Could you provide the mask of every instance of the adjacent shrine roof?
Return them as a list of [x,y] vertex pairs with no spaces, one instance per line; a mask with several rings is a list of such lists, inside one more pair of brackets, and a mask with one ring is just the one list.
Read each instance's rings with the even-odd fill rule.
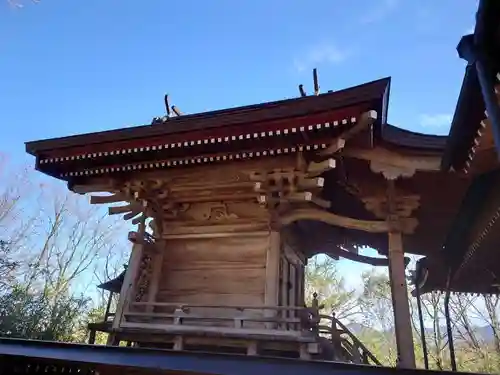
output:
[[101,289],[109,291],[113,293],[119,293],[121,292],[121,288],[123,284],[126,271],[126,267],[125,266],[125,270],[121,272],[118,276],[99,285],[97,287]]
[[[474,180],[461,203],[460,210],[440,251],[433,256],[422,259],[417,264],[417,281],[423,292],[435,290],[471,293],[496,294],[500,293],[500,265],[499,258],[500,232],[499,227],[500,219],[500,171],[498,167],[498,152],[500,144],[494,135],[495,129],[485,110],[484,89],[480,83],[479,73],[482,69],[486,74],[483,78],[483,85],[490,78],[492,95],[496,94],[498,100],[500,89],[498,71],[500,60],[500,0],[480,0],[477,14],[474,33],[463,37],[457,48],[459,55],[468,62],[445,149],[442,158],[442,170],[447,171],[462,171],[477,176]],[[477,52],[480,52],[481,59],[488,58],[488,62],[497,67],[488,72],[477,64]],[[476,60],[469,58],[476,53]],[[497,74],[496,80],[492,75]]]
[[[491,138],[491,127],[483,128],[490,123],[485,112],[486,108],[479,83],[478,72],[474,63],[470,61],[466,67],[461,89],[457,102],[445,151],[442,160],[442,168],[447,171],[451,168],[457,171],[469,169],[478,149],[483,143],[491,141],[484,138]],[[477,50],[483,50],[496,60],[496,65],[500,59],[500,1],[494,0],[480,0],[477,14],[474,34],[463,36],[457,48],[460,57],[465,58],[465,49],[470,40]],[[481,163],[482,159],[477,161]]]

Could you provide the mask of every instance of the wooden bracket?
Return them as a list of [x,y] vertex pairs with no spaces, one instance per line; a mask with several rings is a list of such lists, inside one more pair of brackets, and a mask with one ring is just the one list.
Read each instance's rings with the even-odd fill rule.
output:
[[[374,233],[386,233],[394,229],[387,221],[377,220],[361,220],[339,215],[319,209],[297,209],[280,217],[279,223],[285,226],[300,220],[310,220],[324,222],[324,223],[344,228],[357,230]],[[397,230],[403,233],[412,233],[418,223],[416,219],[412,218],[401,218],[396,225],[398,225]]]
[[267,173],[255,173],[251,177],[254,182],[254,191],[258,193],[258,200],[260,204],[264,204],[271,208],[276,209],[281,205],[281,210],[292,203],[307,202],[313,203],[327,209],[331,203],[316,196],[316,192],[320,190],[324,185],[324,178],[315,176],[335,166],[335,161],[332,159],[317,163],[310,163],[306,172],[294,169],[284,170],[278,170]]
[[309,177],[313,177],[318,176],[329,170],[333,169],[336,167],[336,163],[334,159],[328,159],[321,162],[310,162],[307,168],[307,176]]
[[362,131],[368,128],[373,125],[376,120],[378,116],[377,112],[373,109],[362,114],[356,124],[352,127],[343,132],[340,136],[334,139],[330,145],[330,146],[323,150],[318,154],[321,156],[328,156],[334,154],[345,147],[345,142],[353,137]]
[[103,196],[90,196],[90,204],[105,204],[121,202],[126,201],[128,197],[125,194],[121,193],[115,193],[115,194]]

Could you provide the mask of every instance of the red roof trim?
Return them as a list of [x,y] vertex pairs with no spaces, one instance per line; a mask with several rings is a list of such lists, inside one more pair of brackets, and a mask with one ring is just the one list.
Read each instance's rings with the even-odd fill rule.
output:
[[[222,127],[233,126],[297,117],[320,113],[344,107],[356,105],[362,102],[377,100],[381,101],[390,83],[390,77],[343,90],[319,95],[248,106],[204,113],[183,116],[172,118],[164,125],[148,125],[66,137],[30,142],[26,142],[26,149],[30,154],[35,155],[57,148],[75,147],[106,142],[115,142],[143,138],[166,136],[171,136],[177,133],[185,133]],[[381,118],[386,114],[380,113]]]

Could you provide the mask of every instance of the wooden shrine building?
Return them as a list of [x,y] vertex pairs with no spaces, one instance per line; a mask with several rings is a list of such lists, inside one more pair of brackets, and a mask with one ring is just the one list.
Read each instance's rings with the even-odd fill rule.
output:
[[[240,374],[266,372],[326,374],[335,371],[388,373],[392,370],[306,360],[313,359],[379,364],[367,349],[315,298],[307,307],[304,294],[304,271],[308,258],[318,253],[389,267],[399,367],[415,368],[415,360],[405,272],[407,261],[404,253],[421,254],[414,280],[418,294],[430,291],[493,293],[499,292],[498,231],[500,212],[498,155],[500,150],[499,57],[500,1],[480,0],[475,33],[462,38],[457,51],[468,63],[449,137],[412,133],[387,123],[390,83],[389,77],[342,90],[320,94],[316,75],[313,95],[306,95],[301,85],[299,98],[185,116],[167,104],[167,116],[155,119],[149,125],[26,143],[27,151],[36,157],[36,169],[68,183],[68,188],[79,195],[89,193],[92,204],[109,204],[109,214],[120,214],[138,227],[128,235],[133,247],[127,270],[100,287],[120,296],[115,310],[111,311],[111,296],[103,323],[89,325],[92,337],[97,330],[109,333],[108,347],[0,341],[0,364],[6,359],[10,367],[26,369],[26,356],[38,370],[42,362],[69,364],[79,371],[91,362],[89,373],[115,373],[112,369],[152,369],[195,373]],[[376,249],[382,257],[370,258],[358,253],[364,246]],[[224,356],[207,352],[246,353],[248,357]],[[302,360],[265,359],[269,357],[296,357]],[[115,347],[121,341],[129,342],[132,348]]]
[[[342,350],[333,340],[329,350],[318,334],[318,301],[306,310],[304,296],[304,268],[309,257],[319,253],[389,266],[400,366],[412,368],[415,364],[405,273],[405,252],[430,256],[441,248],[470,182],[469,176],[441,172],[440,165],[446,137],[417,134],[386,124],[391,79],[386,78],[339,91],[320,94],[316,81],[315,94],[282,101],[198,114],[173,116],[155,120],[150,125],[27,143],[27,151],[36,156],[36,168],[44,173],[67,182],[70,190],[80,194],[92,193],[91,204],[124,203],[109,208],[109,214],[122,214],[139,228],[129,236],[134,248],[123,280],[118,306],[111,323],[107,323],[111,344],[127,340],[139,346],[168,347],[177,349],[243,346],[247,354],[294,353],[302,358],[340,359]],[[369,246],[386,258],[370,258],[358,254],[359,249]],[[355,357],[364,356],[368,362],[368,353],[354,337],[351,346],[357,346]],[[329,332],[332,341],[338,330],[333,327]],[[337,345],[335,356],[325,353]]]

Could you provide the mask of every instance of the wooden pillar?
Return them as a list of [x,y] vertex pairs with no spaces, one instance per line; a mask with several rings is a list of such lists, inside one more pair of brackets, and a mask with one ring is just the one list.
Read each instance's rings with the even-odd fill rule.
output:
[[114,293],[110,291],[108,298],[107,304],[104,316],[104,322],[107,322],[110,315],[110,309],[112,301],[113,295]]
[[290,266],[290,277],[289,277],[291,284],[291,289],[289,289],[289,305],[292,306],[297,306],[297,296],[298,298],[297,290],[298,286],[297,279],[297,265],[292,263],[292,264],[288,265]]
[[265,305],[274,306],[278,306],[279,280],[279,274],[281,246],[280,235],[279,231],[271,231],[269,245],[266,258],[266,271],[265,294],[264,301]]
[[297,271],[298,271],[298,287],[297,285],[298,291],[298,298],[297,305],[303,307],[305,304],[305,265],[300,265]]
[[395,230],[398,226],[394,200],[395,196],[394,180],[389,180],[388,198],[390,231],[388,235],[389,249],[389,272],[395,327],[398,358],[398,367],[409,368],[415,368],[415,358],[411,317],[409,306],[407,284],[406,285],[404,254],[403,248],[402,235],[399,230]]
[[[165,241],[161,241],[156,244],[156,252],[153,257],[153,267],[152,272],[150,276],[150,284],[148,289],[147,302],[151,303],[155,302],[159,286],[163,264],[164,259],[165,245]],[[147,312],[154,312],[154,305],[149,305],[145,307]]]
[[89,335],[89,339],[88,343],[92,345],[95,344],[96,336],[96,330],[92,329],[91,328]]
[[125,275],[120,294],[120,296],[112,326],[113,330],[118,329],[123,316],[123,312],[127,310],[130,300],[133,296],[134,287],[133,284],[137,276],[142,255],[142,239],[145,233],[145,221],[143,220],[138,227],[138,241],[133,245],[127,269]]

